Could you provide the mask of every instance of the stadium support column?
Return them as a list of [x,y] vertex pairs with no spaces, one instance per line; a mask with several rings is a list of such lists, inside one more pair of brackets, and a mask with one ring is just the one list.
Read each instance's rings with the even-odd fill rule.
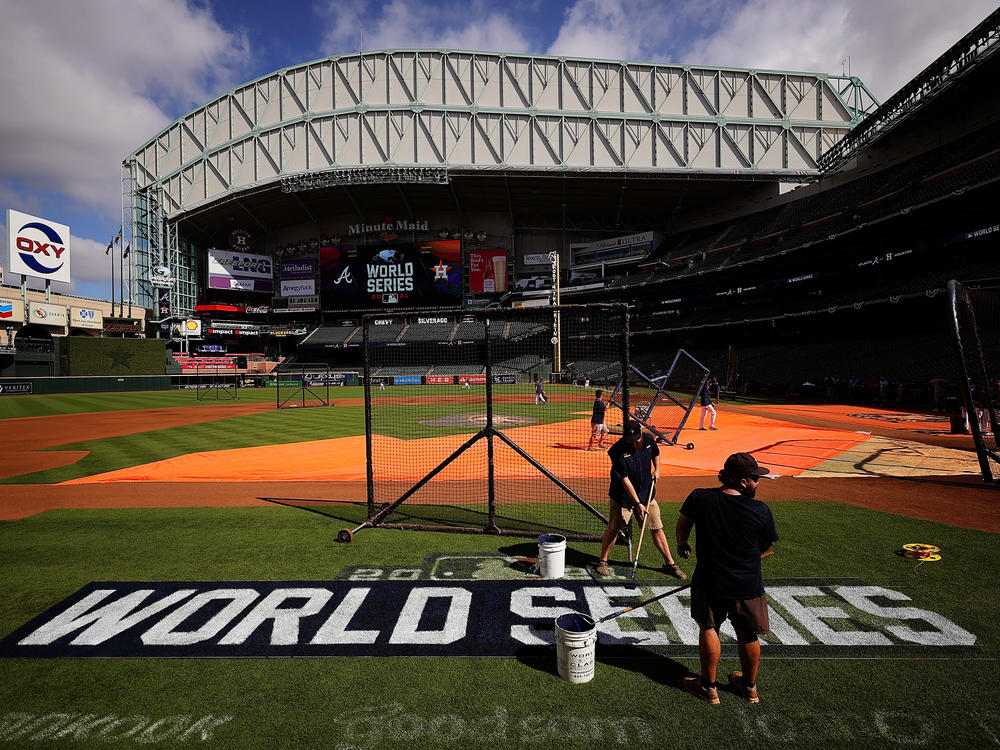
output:
[[560,303],[560,277],[559,252],[549,252],[549,259],[552,265],[552,281],[551,304],[558,309],[553,310],[553,331],[552,340],[553,348],[553,372],[561,372],[561,347],[560,314],[558,307]]

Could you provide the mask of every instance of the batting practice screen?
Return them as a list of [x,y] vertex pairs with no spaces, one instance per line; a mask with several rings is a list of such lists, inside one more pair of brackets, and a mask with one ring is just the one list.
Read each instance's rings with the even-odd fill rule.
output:
[[996,442],[999,429],[997,406],[1000,388],[1000,347],[995,334],[1000,326],[1000,288],[969,288],[952,279],[948,284],[950,308],[960,381],[958,390],[961,398],[961,415],[964,420],[966,430],[972,434],[983,478],[990,482],[1000,481],[1000,448]]
[[[365,395],[370,525],[530,535],[552,531],[573,538],[598,539],[605,528],[610,465],[605,452],[612,438],[590,440],[595,431],[591,422],[598,390],[605,405],[628,367],[628,315],[625,305],[586,305],[537,308],[365,316],[363,326],[365,353]],[[564,382],[563,372],[574,369],[589,372],[588,381]]]

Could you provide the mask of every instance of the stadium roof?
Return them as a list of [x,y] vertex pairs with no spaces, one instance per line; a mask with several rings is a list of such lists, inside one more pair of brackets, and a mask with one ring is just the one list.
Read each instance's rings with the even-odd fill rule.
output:
[[[878,105],[858,78],[822,74],[437,50],[384,50],[329,58],[286,69],[241,86],[177,120],[124,161],[133,195],[155,195],[169,221],[201,213],[208,206],[251,201],[264,212],[289,205],[273,191],[285,178],[330,170],[378,167],[435,167],[462,178],[483,177],[482,187],[505,199],[512,176],[538,175],[538,183],[560,192],[572,189],[564,174],[586,177],[613,176],[620,182],[668,176],[683,181],[654,200],[676,203],[710,184],[737,179],[799,180],[818,174],[820,158]],[[325,197],[300,194],[289,203],[300,212],[318,210]],[[458,195],[464,178],[444,194],[460,206],[475,198]],[[394,186],[390,191],[407,201],[419,199],[415,191]]]

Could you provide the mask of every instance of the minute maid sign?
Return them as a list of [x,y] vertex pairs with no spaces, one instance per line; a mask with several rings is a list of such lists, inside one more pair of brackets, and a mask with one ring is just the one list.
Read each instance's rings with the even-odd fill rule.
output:
[[[0,641],[0,657],[92,657],[463,656],[515,657],[554,646],[554,618],[569,611],[584,612],[597,619],[672,589],[666,585],[635,586],[631,581],[599,586],[585,574],[560,580],[496,579],[497,574],[514,573],[505,558],[442,556],[417,569],[356,568],[334,581],[118,582],[91,583]],[[973,656],[980,652],[976,635],[896,589],[850,580],[805,580],[768,586],[772,632],[762,640],[769,654],[805,658],[867,655],[884,657]],[[600,649],[646,648],[669,656],[697,656],[698,628],[690,616],[687,589],[600,625]],[[722,628],[723,643],[735,642],[729,623]]]
[[14,210],[8,208],[7,215],[9,271],[20,275],[67,283],[71,281],[70,269],[71,251],[69,226]]

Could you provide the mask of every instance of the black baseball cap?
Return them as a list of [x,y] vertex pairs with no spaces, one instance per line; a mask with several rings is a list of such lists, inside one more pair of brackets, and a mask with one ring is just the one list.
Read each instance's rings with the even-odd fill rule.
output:
[[640,423],[635,421],[630,421],[625,426],[623,434],[627,437],[634,437],[642,434],[642,427]]
[[758,478],[770,474],[770,469],[760,466],[756,460],[750,453],[740,452],[731,455],[726,459],[723,470],[727,477],[735,481],[745,478]]

